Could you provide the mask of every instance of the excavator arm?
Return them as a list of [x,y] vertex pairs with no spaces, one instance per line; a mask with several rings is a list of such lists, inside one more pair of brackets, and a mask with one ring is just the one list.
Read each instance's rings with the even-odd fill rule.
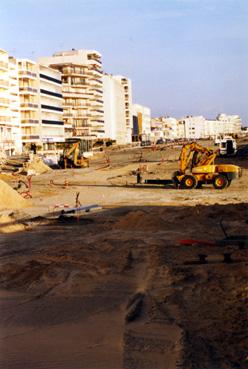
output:
[[189,167],[190,163],[192,163],[192,167],[206,165],[212,164],[217,155],[217,153],[210,149],[204,147],[194,142],[183,145],[179,159],[179,169],[181,174],[185,174],[186,169]]

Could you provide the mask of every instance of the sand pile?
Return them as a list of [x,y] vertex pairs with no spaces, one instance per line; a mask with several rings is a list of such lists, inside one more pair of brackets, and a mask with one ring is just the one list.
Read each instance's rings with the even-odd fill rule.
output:
[[25,163],[24,168],[28,171],[34,171],[36,175],[37,173],[38,175],[44,173],[45,173],[52,170],[51,168],[44,163],[42,159],[37,156],[35,156],[32,161]]
[[26,206],[26,200],[22,198],[19,194],[6,183],[4,181],[0,180],[0,209],[18,209],[22,208]]

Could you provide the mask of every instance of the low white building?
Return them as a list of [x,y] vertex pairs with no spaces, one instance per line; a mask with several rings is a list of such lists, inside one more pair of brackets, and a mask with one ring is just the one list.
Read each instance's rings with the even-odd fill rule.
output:
[[178,138],[178,122],[176,118],[170,117],[162,117],[164,116],[157,118],[153,118],[151,123],[152,129],[152,133],[153,141],[155,142],[159,139],[168,140],[168,139],[172,140]]
[[150,140],[151,138],[151,112],[150,108],[143,106],[139,104],[133,104],[132,108],[133,120],[133,139],[134,141],[143,140]]
[[115,140],[117,144],[127,144],[127,134],[126,115],[125,98],[125,94],[124,87],[120,80],[111,75],[105,74],[103,77],[103,96],[104,106],[105,138]]
[[184,132],[182,137],[180,138],[192,139],[196,140],[194,139],[204,138],[205,136],[205,118],[202,116],[189,116],[179,119],[179,123],[183,125],[183,128]]

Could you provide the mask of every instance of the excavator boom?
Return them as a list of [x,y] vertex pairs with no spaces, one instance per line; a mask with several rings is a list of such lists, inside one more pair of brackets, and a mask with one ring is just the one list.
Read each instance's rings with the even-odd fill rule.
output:
[[[181,174],[184,174],[186,170],[189,166],[192,161],[192,167],[195,166],[208,165],[213,163],[217,155],[217,152],[213,152],[213,150],[204,147],[194,142],[183,145],[179,159],[179,169]],[[203,154],[200,156],[199,158],[199,154]]]

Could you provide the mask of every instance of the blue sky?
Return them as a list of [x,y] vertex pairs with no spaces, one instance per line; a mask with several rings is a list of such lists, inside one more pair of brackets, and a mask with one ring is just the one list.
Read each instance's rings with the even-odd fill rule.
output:
[[0,0],[0,47],[17,57],[27,57],[36,61],[41,56],[48,56],[57,51],[77,48],[95,49],[102,53],[103,67],[106,72],[114,74],[122,74],[131,78],[133,83],[133,101],[151,107],[153,117],[166,114],[178,117],[191,114],[201,114],[212,119],[220,112],[240,115],[244,122],[248,122],[248,0]]

